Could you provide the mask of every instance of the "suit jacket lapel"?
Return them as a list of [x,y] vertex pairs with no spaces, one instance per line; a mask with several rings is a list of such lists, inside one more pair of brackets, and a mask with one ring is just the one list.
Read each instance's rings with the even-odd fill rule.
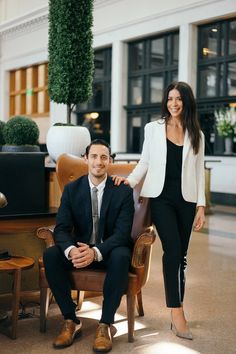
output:
[[98,234],[98,242],[101,242],[104,232],[105,222],[106,215],[109,205],[113,191],[113,182],[111,178],[109,177],[108,176],[106,183],[103,194],[102,203],[100,213],[99,225]]
[[90,227],[89,228],[89,237],[91,236],[92,232],[93,223],[92,222],[92,214],[91,195],[90,188],[88,180],[88,176],[84,176],[82,183],[82,187],[80,193],[80,205],[76,206],[79,208],[83,208],[83,210],[84,220],[89,223]]

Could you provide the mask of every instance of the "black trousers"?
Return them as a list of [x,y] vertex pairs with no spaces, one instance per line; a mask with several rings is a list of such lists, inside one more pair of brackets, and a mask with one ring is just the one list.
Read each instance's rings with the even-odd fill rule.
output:
[[[111,251],[107,259],[100,262],[94,262],[88,267],[97,269],[106,268],[106,277],[104,282],[103,295],[103,301],[101,322],[111,324],[109,323],[114,323],[114,318],[116,311],[120,304],[121,298],[127,289],[128,283],[128,275],[131,259],[131,250],[126,247],[117,247]],[[75,319],[75,308],[76,306],[71,297],[71,286],[67,272],[73,268],[73,264],[65,256],[56,245],[45,250],[43,260],[44,258],[45,272],[49,285],[57,303],[65,319]]]
[[171,188],[165,188],[162,194],[156,198],[151,198],[150,202],[151,208],[152,220],[155,225],[161,241],[163,250],[163,256],[162,260],[163,264],[163,273],[165,289],[166,301],[167,307],[180,307],[182,302],[183,302],[185,289],[185,271],[187,264],[187,251],[196,209],[196,204],[185,201],[180,193],[176,193],[176,191]]

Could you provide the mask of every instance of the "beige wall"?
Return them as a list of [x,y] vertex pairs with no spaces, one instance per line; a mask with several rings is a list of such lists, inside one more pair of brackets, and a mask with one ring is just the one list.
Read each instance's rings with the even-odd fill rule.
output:
[[0,23],[3,22],[8,21],[21,16],[32,11],[45,5],[47,5],[48,1],[46,0],[0,0]]

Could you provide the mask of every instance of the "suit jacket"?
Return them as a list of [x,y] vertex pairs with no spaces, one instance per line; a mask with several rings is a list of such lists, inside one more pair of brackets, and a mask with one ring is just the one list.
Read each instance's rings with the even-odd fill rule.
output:
[[[165,178],[167,154],[167,148],[165,122],[164,120],[159,120],[148,123],[145,127],[145,137],[141,157],[139,162],[133,172],[129,175],[128,179],[131,187],[133,187],[145,176],[143,186],[140,194],[145,197],[156,197],[160,195],[163,189]],[[184,140],[181,177],[181,185],[183,198],[187,201],[192,202],[196,202],[198,206],[205,206],[205,186],[204,163],[204,135],[201,131],[201,138],[199,151],[197,155],[194,154],[187,130],[186,129]]]
[[[55,242],[61,249],[64,252],[66,248],[72,245],[77,245],[78,241],[88,244],[91,238],[93,225],[92,217],[91,194],[87,175],[82,177],[66,185],[63,192],[56,220],[56,225],[54,233]],[[112,179],[108,177],[105,185],[100,213],[98,232],[98,242],[96,246],[100,251],[103,257],[107,255],[113,248],[120,246],[125,246],[132,247],[131,231],[132,227],[134,210],[133,192],[131,188],[122,184],[118,187],[114,185]]]

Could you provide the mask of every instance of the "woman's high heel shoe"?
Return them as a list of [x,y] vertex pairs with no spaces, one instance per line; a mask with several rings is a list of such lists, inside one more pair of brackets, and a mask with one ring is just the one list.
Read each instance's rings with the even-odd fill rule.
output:
[[170,328],[176,336],[177,336],[184,339],[193,340],[193,336],[191,332],[190,331],[186,332],[179,332],[176,327],[172,322],[171,324],[171,328]]

